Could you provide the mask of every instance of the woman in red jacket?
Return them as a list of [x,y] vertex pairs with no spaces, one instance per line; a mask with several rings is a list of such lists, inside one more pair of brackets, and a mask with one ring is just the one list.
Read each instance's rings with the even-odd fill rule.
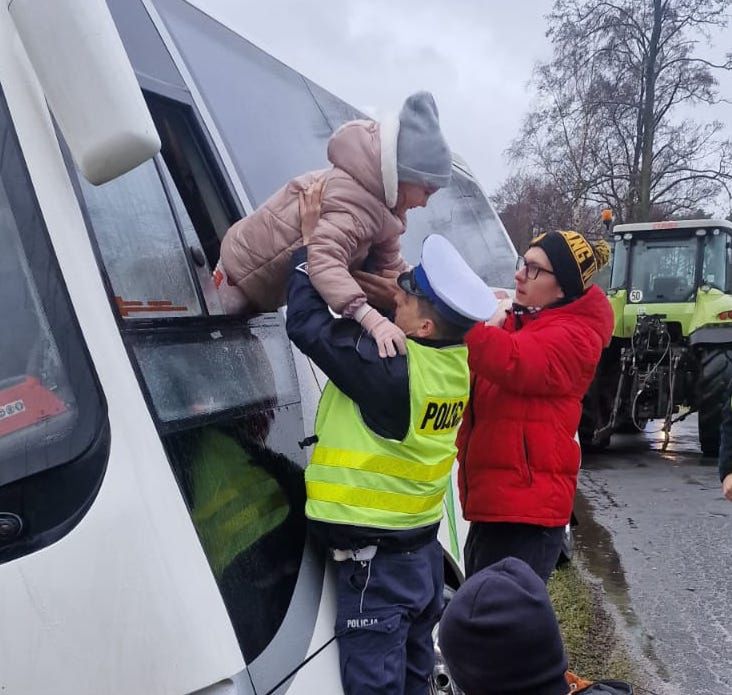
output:
[[476,326],[466,335],[472,378],[472,394],[458,438],[459,482],[464,518],[471,522],[465,549],[466,572],[469,576],[504,557],[514,556],[523,560],[546,582],[559,557],[563,528],[570,520],[580,461],[580,448],[575,438],[581,414],[581,401],[593,378],[603,347],[610,343],[614,322],[612,310],[603,292],[589,281],[607,261],[610,248],[602,241],[594,247],[578,232],[550,232],[534,239],[524,257],[517,259],[515,303],[505,300],[490,321]]

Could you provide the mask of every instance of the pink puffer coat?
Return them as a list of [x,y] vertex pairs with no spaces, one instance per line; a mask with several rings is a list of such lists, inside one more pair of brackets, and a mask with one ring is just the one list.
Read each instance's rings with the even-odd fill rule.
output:
[[389,209],[396,202],[396,138],[386,133],[382,142],[379,123],[362,120],[347,123],[334,133],[328,144],[328,159],[334,166],[327,170],[310,172],[294,179],[274,194],[252,214],[234,224],[227,232],[221,245],[221,261],[228,276],[242,291],[254,311],[272,311],[284,304],[291,255],[302,243],[297,194],[319,177],[326,177],[321,217],[308,248],[309,275],[314,286],[334,311],[350,316],[366,302],[366,296],[348,271],[362,269],[368,255],[372,271],[388,270],[404,271],[408,266],[401,257],[399,238],[404,230],[403,222]]

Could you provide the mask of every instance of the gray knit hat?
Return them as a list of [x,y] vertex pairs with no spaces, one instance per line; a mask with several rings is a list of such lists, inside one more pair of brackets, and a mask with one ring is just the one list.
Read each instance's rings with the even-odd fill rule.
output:
[[397,172],[399,181],[426,185],[441,188],[449,185],[452,171],[452,155],[445,139],[440,130],[438,109],[431,93],[422,91],[407,97],[400,113],[397,147]]

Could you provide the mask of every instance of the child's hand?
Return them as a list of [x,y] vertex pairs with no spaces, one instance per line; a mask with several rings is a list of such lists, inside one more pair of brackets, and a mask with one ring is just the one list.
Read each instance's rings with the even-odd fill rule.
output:
[[308,188],[298,193],[300,221],[300,227],[304,245],[307,245],[311,240],[313,232],[319,221],[321,216],[321,205],[325,180],[321,178],[312,183]]
[[400,328],[383,316],[375,309],[371,308],[361,319],[361,325],[374,339],[377,344],[380,358],[393,357],[398,354],[402,355],[406,354],[406,337],[404,333]]

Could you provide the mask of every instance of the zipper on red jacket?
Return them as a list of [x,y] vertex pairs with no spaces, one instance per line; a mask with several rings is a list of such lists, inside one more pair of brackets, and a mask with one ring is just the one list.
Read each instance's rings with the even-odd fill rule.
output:
[[522,433],[522,441],[525,459],[526,470],[528,475],[529,486],[533,484],[533,476],[529,462],[529,456],[528,445],[525,433]]
[[473,404],[473,398],[475,385],[477,377],[473,374],[470,384],[468,406],[471,424],[469,433],[466,439],[465,448],[465,459],[463,467],[463,492],[464,504],[463,515],[467,514],[468,504],[468,492],[469,488],[468,483],[468,458],[470,442],[475,422],[475,416]]

